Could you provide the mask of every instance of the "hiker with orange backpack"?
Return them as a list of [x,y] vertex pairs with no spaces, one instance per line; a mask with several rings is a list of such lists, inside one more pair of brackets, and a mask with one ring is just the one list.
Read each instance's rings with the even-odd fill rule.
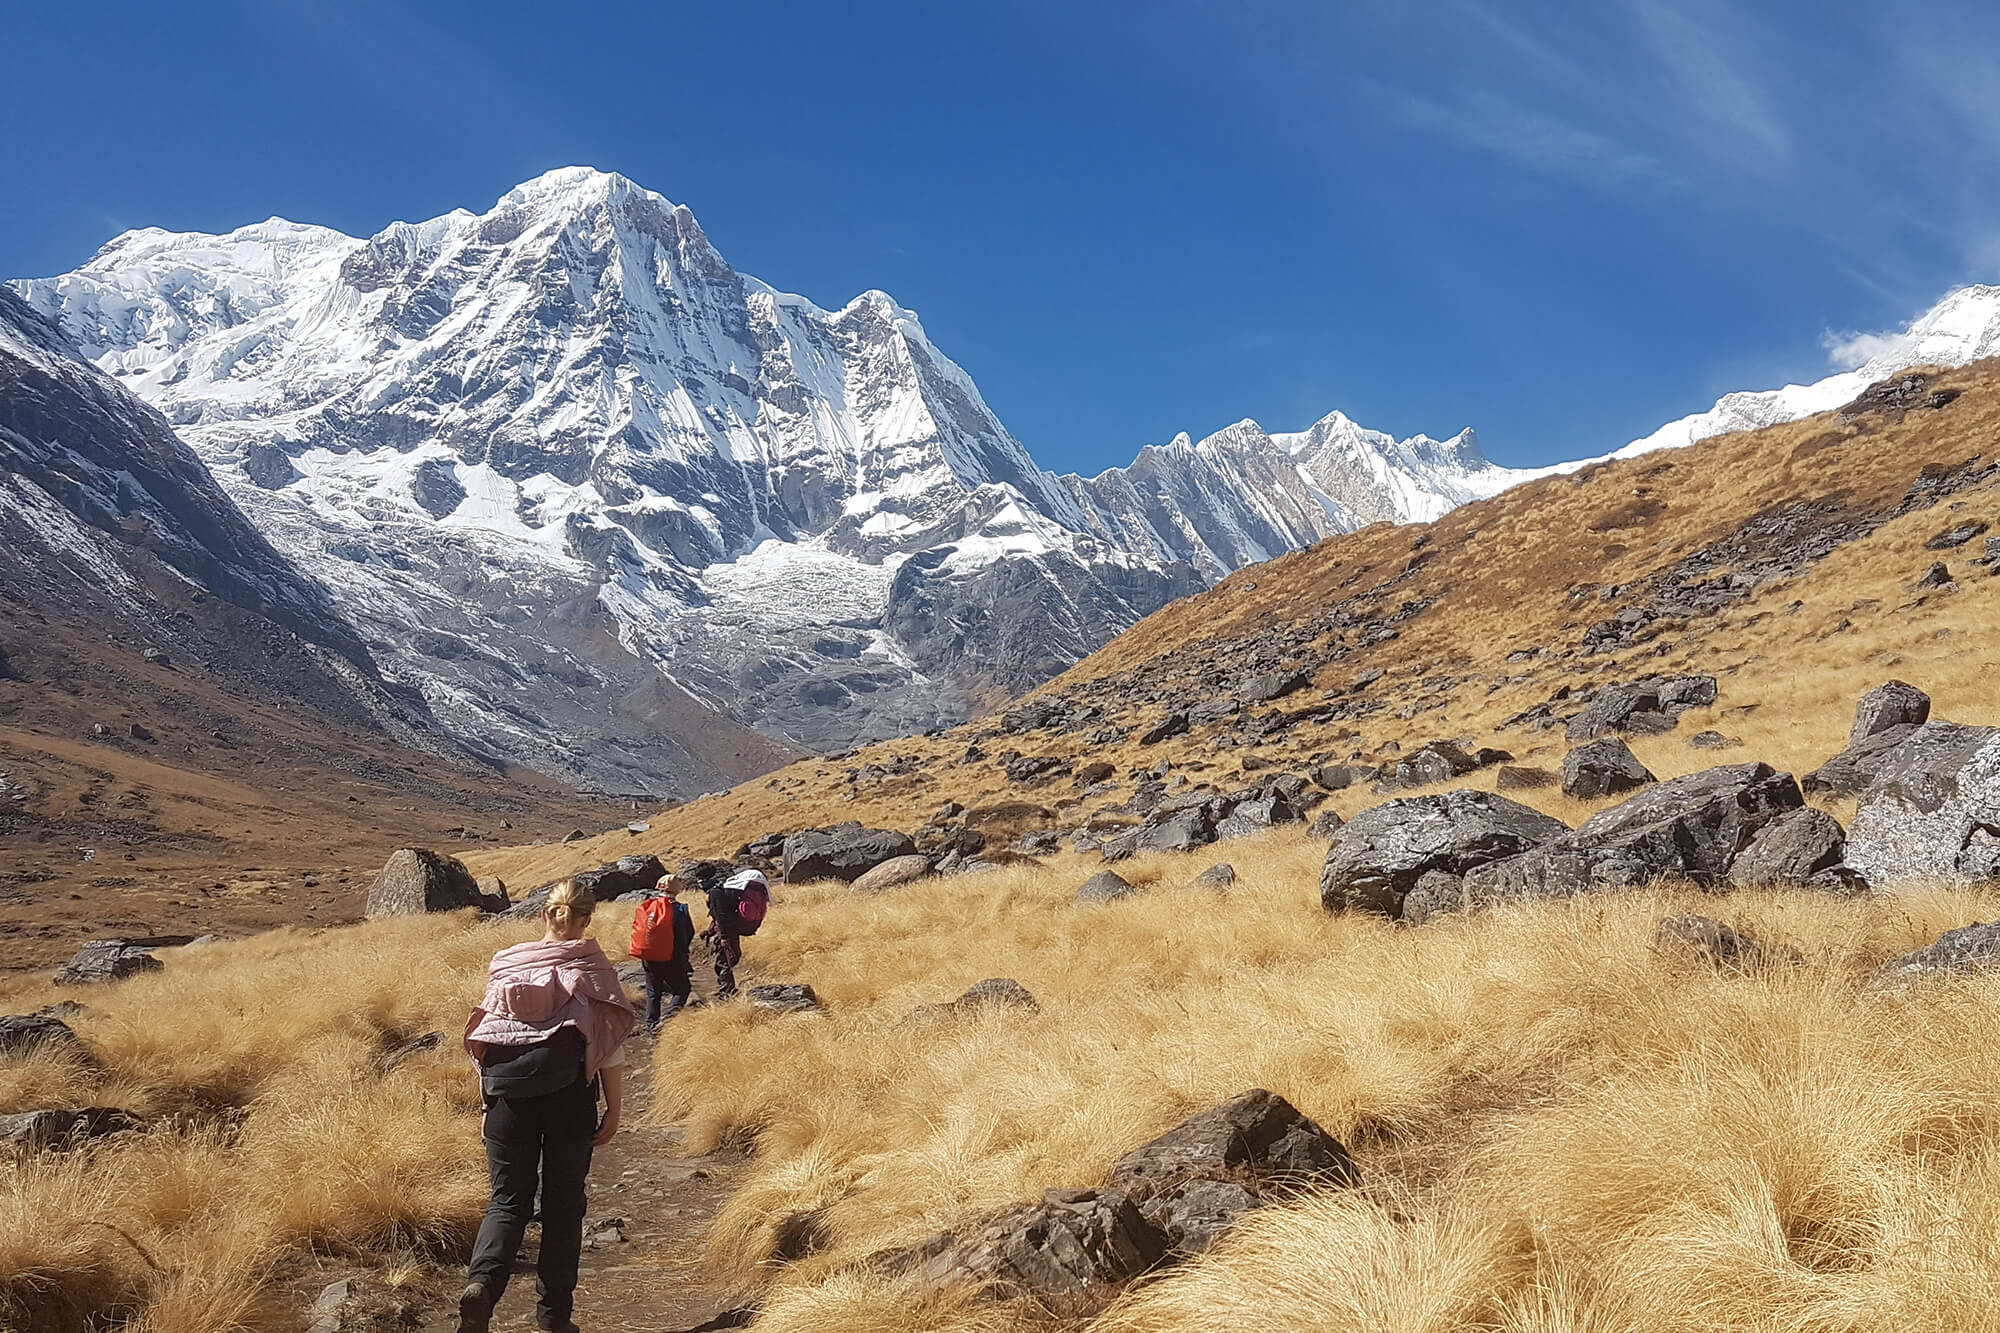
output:
[[737,871],[720,884],[708,888],[707,902],[711,923],[701,936],[713,946],[716,981],[715,996],[719,1001],[736,993],[734,969],[742,960],[741,939],[756,933],[767,913],[770,898],[768,881],[762,872],[752,867]]
[[660,1024],[687,1005],[692,989],[692,951],[694,928],[689,907],[677,899],[682,886],[677,874],[662,880],[656,890],[639,903],[634,913],[628,950],[642,964],[646,993],[645,1024],[648,1034],[656,1032]]

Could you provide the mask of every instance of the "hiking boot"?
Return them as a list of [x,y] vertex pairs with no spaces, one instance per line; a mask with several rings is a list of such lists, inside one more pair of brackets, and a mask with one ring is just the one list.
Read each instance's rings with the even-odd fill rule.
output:
[[566,1318],[559,1321],[552,1322],[543,1317],[538,1317],[536,1326],[539,1333],[580,1333],[580,1329],[573,1319]]
[[494,1302],[493,1298],[485,1285],[476,1281],[468,1284],[463,1290],[459,1298],[459,1316],[456,1333],[488,1333]]

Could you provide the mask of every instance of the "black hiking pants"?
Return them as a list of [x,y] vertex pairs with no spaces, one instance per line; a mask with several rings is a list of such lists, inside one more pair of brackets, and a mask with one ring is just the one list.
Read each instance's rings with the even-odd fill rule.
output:
[[688,1003],[692,988],[691,965],[683,956],[670,961],[642,961],[646,992],[645,1025],[649,1032],[655,1030],[664,1018],[671,1017]]
[[536,1098],[491,1098],[486,1113],[484,1133],[493,1197],[476,1237],[468,1278],[484,1285],[496,1304],[508,1281],[528,1223],[534,1215],[538,1182],[541,1194],[541,1239],[538,1258],[538,1326],[558,1328],[572,1316],[584,1223],[585,1187],[597,1124],[596,1084],[581,1078],[570,1087]]

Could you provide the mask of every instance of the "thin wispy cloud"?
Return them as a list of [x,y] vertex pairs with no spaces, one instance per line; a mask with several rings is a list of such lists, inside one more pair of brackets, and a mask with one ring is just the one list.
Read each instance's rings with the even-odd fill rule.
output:
[[1785,167],[1792,158],[1793,138],[1772,96],[1753,71],[1756,59],[1742,49],[1746,44],[1721,6],[1704,5],[1701,12],[1655,0],[1636,0],[1631,8],[1647,48],[1676,97],[1669,105],[1676,114],[1670,124],[1684,126],[1694,121],[1707,128],[1697,139],[1706,151],[1740,166],[1767,172]]
[[1412,124],[1442,133],[1466,145],[1501,154],[1538,170],[1567,172],[1598,180],[1660,174],[1660,163],[1650,155],[1630,149],[1608,136],[1571,124],[1554,115],[1515,104],[1497,93],[1475,90],[1464,94],[1453,106],[1410,94],[1400,97],[1400,110]]

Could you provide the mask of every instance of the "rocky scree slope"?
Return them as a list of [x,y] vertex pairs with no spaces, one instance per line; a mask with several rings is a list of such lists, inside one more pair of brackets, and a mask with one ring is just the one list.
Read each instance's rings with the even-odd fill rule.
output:
[[[2000,537],[1999,367],[1985,362],[1953,372],[1899,374],[1819,417],[1542,479],[1416,527],[1371,527],[1271,561],[1157,613],[1045,687],[991,717],[941,735],[871,746],[842,761],[811,760],[656,818],[643,846],[667,855],[723,853],[757,834],[843,822],[907,829],[933,811],[956,810],[951,821],[1004,827],[988,847],[1040,832],[1040,849],[1143,851],[1210,838],[1247,801],[1252,822],[1274,814],[1274,795],[1297,817],[1330,810],[1345,817],[1389,794],[1448,784],[1507,790],[1566,819],[1646,778],[1670,779],[1718,763],[1715,751],[1741,748],[1780,769],[1805,774],[1839,749],[1852,700],[1891,677],[1922,681],[1949,716],[1982,717],[1990,665],[1977,648],[2000,622],[2000,582],[1991,578]],[[1614,735],[1632,752],[1566,764],[1570,751]],[[613,851],[586,842],[577,856]]]
[[1270,435],[1248,421],[1196,443],[1182,437],[1096,479],[1042,471],[910,313],[876,291],[831,312],[732,270],[686,210],[618,176],[572,167],[526,182],[481,215],[460,211],[363,239],[275,219],[220,236],[141,230],[118,237],[74,274],[14,284],[26,301],[65,326],[94,362],[165,413],[262,531],[329,589],[393,679],[419,689],[453,733],[569,780],[675,793],[780,763],[782,746],[663,760],[610,731],[591,703],[651,683],[651,706],[710,704],[772,736],[816,748],[953,723],[984,702],[1036,686],[1142,616],[1238,567],[1377,519],[1424,519],[1519,478],[1486,462],[1471,437],[1398,441],[1334,415],[1295,435]]

